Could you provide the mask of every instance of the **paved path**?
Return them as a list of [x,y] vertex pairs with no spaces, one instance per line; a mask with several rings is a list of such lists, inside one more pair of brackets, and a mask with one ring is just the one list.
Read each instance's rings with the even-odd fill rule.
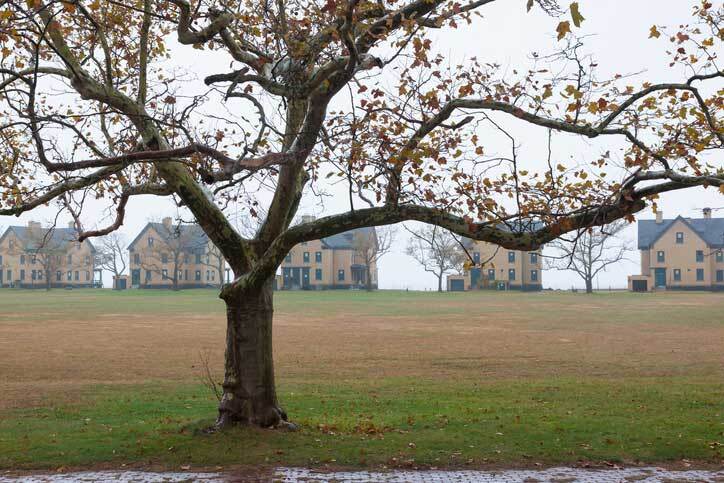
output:
[[0,483],[77,483],[100,482],[137,483],[177,483],[195,481],[206,483],[219,483],[253,481],[293,482],[414,483],[441,483],[445,482],[462,483],[534,483],[538,482],[565,483],[646,483],[701,482],[724,483],[724,470],[716,471],[691,470],[687,471],[670,471],[657,468],[638,468],[595,470],[571,468],[554,468],[543,470],[469,471],[402,471],[380,472],[369,471],[355,472],[338,472],[326,473],[307,469],[279,468],[267,477],[248,478],[221,473],[195,473],[191,472],[163,473],[132,471],[81,472],[75,473],[37,475],[21,477],[0,476]]

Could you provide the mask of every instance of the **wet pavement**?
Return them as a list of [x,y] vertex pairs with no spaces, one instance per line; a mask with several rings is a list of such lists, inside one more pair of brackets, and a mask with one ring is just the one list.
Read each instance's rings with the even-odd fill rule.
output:
[[352,471],[324,472],[300,468],[279,468],[271,471],[265,476],[243,476],[225,473],[207,472],[168,472],[110,471],[43,474],[20,476],[0,476],[0,483],[85,483],[89,482],[156,483],[192,482],[217,483],[255,481],[292,482],[343,482],[366,483],[376,482],[399,483],[441,483],[445,482],[464,483],[480,482],[523,483],[549,482],[556,483],[640,483],[708,482],[724,483],[724,470],[695,470],[677,471],[651,467],[596,470],[575,468],[553,468],[540,470],[460,471]]

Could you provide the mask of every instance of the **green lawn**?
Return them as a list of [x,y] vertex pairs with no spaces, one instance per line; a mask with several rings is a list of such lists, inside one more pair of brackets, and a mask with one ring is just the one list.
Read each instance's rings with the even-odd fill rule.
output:
[[197,352],[208,347],[213,371],[219,375],[224,331],[223,306],[212,291],[175,292],[56,291],[52,292],[0,291],[0,391],[8,396],[0,408],[0,469],[112,466],[205,467],[266,464],[302,465],[434,467],[530,466],[580,462],[671,463],[684,459],[702,464],[722,464],[724,433],[724,296],[717,294],[564,294],[366,292],[281,293],[276,296],[277,367],[282,405],[302,429],[296,433],[243,429],[208,435],[198,431],[213,422],[216,400],[199,381]]

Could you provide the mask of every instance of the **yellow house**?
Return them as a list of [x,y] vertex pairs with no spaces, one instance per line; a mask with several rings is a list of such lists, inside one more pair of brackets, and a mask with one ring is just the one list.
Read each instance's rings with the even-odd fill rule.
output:
[[447,277],[447,291],[462,291],[483,289],[536,291],[542,289],[542,272],[540,251],[533,251],[529,252],[509,250],[493,244],[481,241],[465,240],[465,248],[474,263],[473,267],[465,270],[462,275],[451,275]]
[[30,221],[26,226],[9,226],[0,238],[0,287],[43,288],[71,287],[76,288],[99,287],[103,285],[99,275],[100,271],[95,269],[96,250],[89,240],[77,243],[77,234],[72,225],[67,228],[43,228],[39,222]]
[[378,284],[376,261],[371,260],[368,267],[363,254],[358,250],[359,244],[358,240],[367,240],[376,244],[376,232],[374,228],[361,228],[333,236],[296,245],[287,255],[281,265],[281,283],[276,284],[280,290],[303,289],[308,290],[364,288],[368,286],[376,289]]
[[219,287],[230,276],[224,260],[199,225],[193,224],[174,224],[169,216],[160,223],[149,222],[129,245],[130,288],[163,288],[172,289],[211,287]]
[[628,280],[629,290],[638,291],[667,290],[724,290],[724,218],[712,218],[711,210],[706,208],[703,218],[696,219],[680,217],[672,219],[664,219],[661,212],[657,213],[655,220],[638,220],[638,248],[641,253],[641,275],[630,276]]

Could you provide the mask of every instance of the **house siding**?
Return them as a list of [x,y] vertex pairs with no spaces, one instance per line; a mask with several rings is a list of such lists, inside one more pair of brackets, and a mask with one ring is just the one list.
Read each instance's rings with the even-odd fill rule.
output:
[[[659,233],[654,239],[647,239],[640,248],[641,258],[641,276],[629,277],[629,288],[632,289],[632,279],[646,279],[648,284],[648,290],[664,287],[656,287],[657,283],[656,275],[657,269],[665,270],[665,290],[724,290],[724,282],[718,282],[716,275],[718,270],[724,270],[724,258],[717,262],[717,252],[724,249],[719,245],[715,246],[705,240],[698,230],[707,223],[719,222],[722,220],[709,218],[695,220],[697,230],[692,229],[691,220],[679,217],[673,220],[662,220],[653,226],[650,221],[647,230],[654,226],[661,226],[664,231]],[[683,243],[677,243],[677,233],[683,233]],[[703,279],[697,279],[697,269],[703,270]],[[697,261],[697,250],[703,254],[703,261]],[[675,277],[675,270],[680,270],[680,278]],[[639,226],[639,237],[641,245],[641,226]],[[662,261],[658,255],[661,251],[664,256]],[[647,238],[651,236],[648,232]],[[724,243],[724,232],[722,235]]]

